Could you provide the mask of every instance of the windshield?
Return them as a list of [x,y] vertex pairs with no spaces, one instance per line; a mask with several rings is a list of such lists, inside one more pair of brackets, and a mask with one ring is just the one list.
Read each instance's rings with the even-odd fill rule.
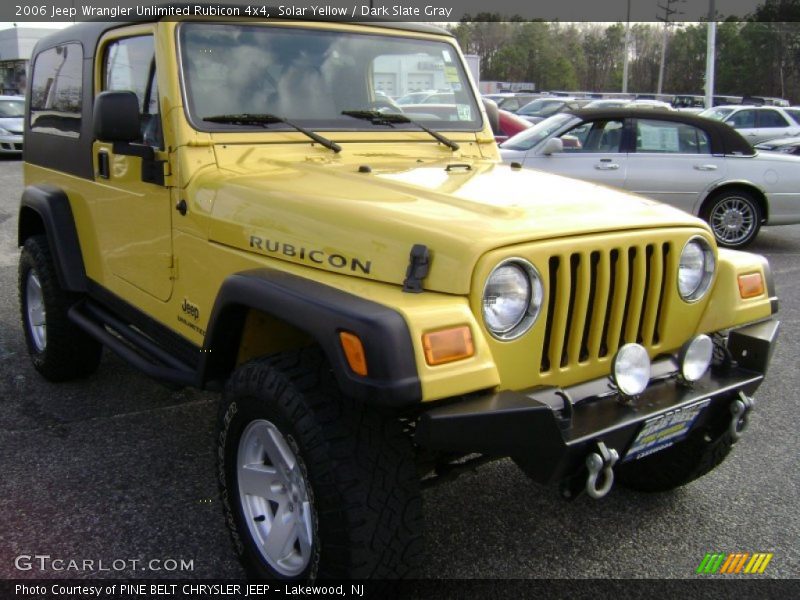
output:
[[565,103],[563,100],[546,100],[538,99],[527,104],[519,110],[517,114],[528,115],[533,115],[544,116],[552,114],[558,111]]
[[721,120],[735,110],[732,108],[712,108],[703,111],[699,113],[699,117],[700,116],[715,120]]
[[24,114],[24,101],[20,100],[0,100],[0,118],[5,118],[22,117]]
[[550,117],[504,142],[500,147],[504,149],[525,151],[529,150],[562,129],[569,122],[576,120],[576,116],[565,113],[560,113]]
[[[364,120],[341,114],[346,111],[373,110],[403,114],[436,130],[479,130],[482,126],[481,115],[457,52],[449,43],[410,38],[291,27],[189,22],[180,25],[179,33],[181,62],[189,119],[197,129],[208,131],[242,129],[241,125],[203,122],[204,118],[221,115],[270,114],[311,129],[336,129],[415,128],[410,124]],[[436,90],[436,105],[404,108],[393,99],[428,90]],[[286,124],[278,123],[269,128],[284,128]]]

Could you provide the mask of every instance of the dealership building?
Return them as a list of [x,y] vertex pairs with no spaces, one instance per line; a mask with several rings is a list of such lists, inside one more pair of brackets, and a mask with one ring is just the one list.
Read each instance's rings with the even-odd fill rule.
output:
[[16,27],[0,30],[0,94],[16,95],[25,93],[29,63],[35,44],[42,38],[54,32],[50,28]]

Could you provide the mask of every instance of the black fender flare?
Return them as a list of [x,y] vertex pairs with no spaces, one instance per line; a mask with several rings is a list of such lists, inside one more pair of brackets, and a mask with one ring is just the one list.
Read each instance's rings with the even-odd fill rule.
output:
[[[218,384],[225,380],[234,369],[240,340],[247,312],[253,309],[278,318],[310,335],[322,348],[341,388],[346,395],[386,406],[405,407],[420,403],[422,394],[411,336],[404,318],[394,309],[314,281],[281,271],[265,268],[237,273],[226,278],[221,287],[210,318],[199,371],[201,388]],[[350,369],[340,343],[339,334],[342,330],[357,334],[363,345],[368,367],[368,376],[362,378]]]
[[87,278],[76,227],[68,197],[62,190],[49,185],[27,186],[22,195],[19,212],[18,231],[18,245],[23,246],[27,238],[39,231],[38,225],[30,221],[34,212],[42,223],[54,261],[54,265],[61,287],[68,291],[85,293],[87,289]]

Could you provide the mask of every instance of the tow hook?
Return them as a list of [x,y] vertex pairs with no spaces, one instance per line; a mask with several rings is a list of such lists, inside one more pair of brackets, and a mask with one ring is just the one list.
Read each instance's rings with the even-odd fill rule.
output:
[[736,441],[741,437],[742,433],[747,426],[749,413],[753,409],[755,402],[755,398],[747,396],[744,392],[740,390],[738,399],[733,402],[730,406],[732,417],[729,428],[729,431],[734,441]]
[[[586,482],[586,491],[589,496],[595,499],[599,499],[603,497],[611,490],[614,480],[613,468],[619,457],[618,452],[612,448],[609,449],[602,441],[597,441],[597,451],[588,455],[586,459],[586,465],[589,473]],[[597,482],[602,473],[602,485],[598,487]]]

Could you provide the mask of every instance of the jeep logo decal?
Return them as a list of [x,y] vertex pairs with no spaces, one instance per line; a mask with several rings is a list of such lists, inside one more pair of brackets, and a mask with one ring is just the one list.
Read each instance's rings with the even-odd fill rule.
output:
[[189,299],[184,298],[183,304],[181,306],[181,310],[186,314],[190,316],[195,320],[199,320],[199,307],[188,300]]
[[293,245],[250,235],[249,246],[264,253],[273,254],[281,254],[287,257],[321,265],[326,264],[336,269],[348,269],[353,272],[361,272],[368,275],[371,270],[371,260],[363,261],[357,258],[348,258],[340,254],[327,254],[324,250],[314,249],[310,250],[304,247],[297,247]]

